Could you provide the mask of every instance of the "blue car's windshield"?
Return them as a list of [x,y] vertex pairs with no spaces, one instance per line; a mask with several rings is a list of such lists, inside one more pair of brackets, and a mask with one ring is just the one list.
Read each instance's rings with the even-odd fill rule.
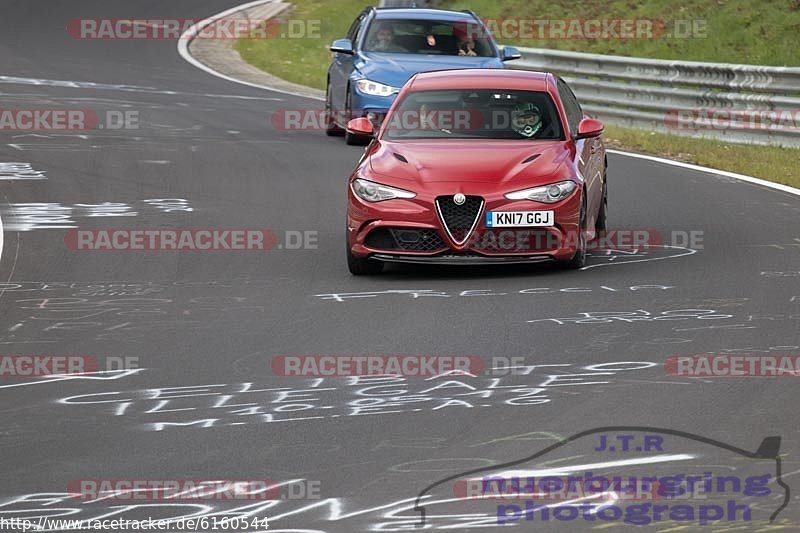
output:
[[371,23],[362,50],[369,52],[446,55],[480,57],[491,57],[495,55],[495,49],[484,29],[473,21],[445,21],[398,19],[376,19]]
[[556,106],[546,92],[494,89],[460,89],[456,90],[441,90],[419,91],[408,94],[386,118],[386,126],[383,137],[388,139],[459,138],[526,140],[563,140],[563,130]]

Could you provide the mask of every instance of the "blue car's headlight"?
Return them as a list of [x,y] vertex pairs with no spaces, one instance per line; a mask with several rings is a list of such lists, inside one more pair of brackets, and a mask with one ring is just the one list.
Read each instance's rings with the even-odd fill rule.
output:
[[365,94],[373,96],[389,96],[398,92],[399,92],[399,88],[390,86],[366,79],[357,80],[356,84],[359,91]]

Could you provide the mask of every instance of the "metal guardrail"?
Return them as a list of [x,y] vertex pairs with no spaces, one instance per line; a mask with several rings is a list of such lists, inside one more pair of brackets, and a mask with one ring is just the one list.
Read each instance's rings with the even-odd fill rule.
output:
[[[764,144],[800,147],[800,67],[778,67],[685,61],[669,61],[572,52],[534,48],[520,48],[522,59],[507,64],[512,68],[549,71],[561,76],[570,84],[587,112],[610,123],[674,134],[714,138],[734,143]],[[421,7],[436,4],[438,0],[380,0],[381,7],[416,6]]]
[[800,147],[800,68],[657,60],[570,52],[547,49],[521,48],[522,58],[509,67],[554,72],[569,83],[581,101],[585,111],[610,123],[677,134],[715,138],[731,142],[780,145]]
[[379,7],[437,7],[441,0],[380,0]]

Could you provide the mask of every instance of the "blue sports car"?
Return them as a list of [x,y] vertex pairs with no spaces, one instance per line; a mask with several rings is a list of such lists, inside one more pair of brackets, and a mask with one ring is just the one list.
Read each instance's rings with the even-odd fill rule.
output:
[[481,20],[471,11],[460,12],[434,9],[367,7],[353,22],[345,38],[334,41],[330,48],[333,58],[328,71],[326,97],[326,134],[331,135],[345,134],[346,144],[361,144],[364,138],[346,133],[346,125],[351,118],[367,117],[377,126],[382,120],[400,89],[411,76],[422,71],[471,68],[503,68],[505,61],[520,58],[518,50],[511,47],[499,47]]

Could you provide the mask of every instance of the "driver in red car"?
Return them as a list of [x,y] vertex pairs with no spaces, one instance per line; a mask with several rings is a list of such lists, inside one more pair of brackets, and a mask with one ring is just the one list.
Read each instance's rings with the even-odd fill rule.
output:
[[511,121],[512,129],[518,134],[527,138],[532,138],[538,134],[542,129],[543,125],[541,112],[537,106],[529,102],[517,105],[512,112]]

